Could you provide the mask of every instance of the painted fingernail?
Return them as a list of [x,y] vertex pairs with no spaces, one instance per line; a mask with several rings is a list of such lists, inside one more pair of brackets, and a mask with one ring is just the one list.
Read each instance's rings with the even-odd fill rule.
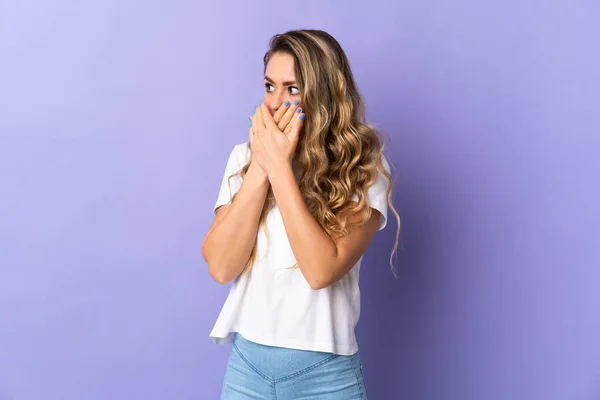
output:
[[299,118],[301,121],[305,119],[305,114],[302,114]]
[[284,104],[286,107],[289,106],[290,102],[289,104],[289,101],[285,101]]
[[299,105],[299,101],[297,99],[295,102],[294,100],[294,105],[297,105],[295,106]]
[[297,108],[296,112],[299,113],[301,112],[301,108]]

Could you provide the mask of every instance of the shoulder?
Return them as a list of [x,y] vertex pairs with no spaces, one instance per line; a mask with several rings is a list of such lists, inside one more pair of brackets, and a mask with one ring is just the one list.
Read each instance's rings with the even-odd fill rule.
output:
[[[377,177],[369,189],[371,190],[388,192],[387,191],[391,183],[389,178],[377,167]],[[383,153],[381,156],[381,164],[386,173],[391,175],[391,169],[388,160]]]
[[[391,170],[390,164],[388,160],[383,153],[380,158],[381,164],[383,171],[378,165],[373,171],[374,175],[370,181],[365,188],[368,200],[373,201],[375,197],[384,196],[385,199],[387,196],[387,192],[391,184],[390,178],[385,174],[392,175]],[[358,197],[357,192],[353,194],[352,201],[358,201]]]
[[384,168],[387,172],[391,172],[390,165],[387,158],[383,153],[381,156],[381,158],[382,164]]
[[230,151],[227,163],[227,168],[230,174],[231,173],[240,169],[250,160],[251,153],[250,149],[249,142],[242,142],[234,145]]
[[251,151],[249,142],[243,142],[241,143],[235,144],[232,150],[231,154],[234,155],[239,164],[243,165],[249,160],[251,155]]

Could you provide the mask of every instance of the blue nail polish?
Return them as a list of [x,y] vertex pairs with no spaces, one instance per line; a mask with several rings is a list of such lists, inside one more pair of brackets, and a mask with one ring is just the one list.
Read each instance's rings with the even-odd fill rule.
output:
[[297,108],[296,112],[299,113],[301,112],[301,108]]
[[294,105],[297,105],[295,106],[299,105],[299,101],[297,99],[295,102],[294,100]]
[[301,121],[305,119],[305,114],[302,114],[299,118]]
[[289,104],[289,101],[285,101],[284,104],[286,107],[289,106],[290,102]]

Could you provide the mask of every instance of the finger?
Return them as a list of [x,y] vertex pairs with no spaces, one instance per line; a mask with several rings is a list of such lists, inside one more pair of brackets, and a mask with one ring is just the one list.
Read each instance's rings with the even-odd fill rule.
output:
[[265,127],[271,132],[272,132],[279,129],[278,128],[273,119],[273,118],[264,103],[260,105],[261,116],[265,124]]
[[291,120],[287,125],[285,130],[284,133],[288,134],[292,131],[293,127],[296,122],[296,121],[300,116],[302,112],[302,108],[300,107],[298,107],[294,113],[294,114]]
[[280,130],[284,131],[288,125],[289,125],[293,118],[296,114],[295,114],[299,104],[299,100],[296,100],[286,111],[281,120],[278,124]]
[[291,130],[288,136],[288,138],[293,146],[296,147],[299,140],[300,133],[306,116],[302,113],[295,119]]
[[265,126],[262,113],[261,105],[260,105],[256,108],[254,116],[254,124],[255,132],[258,133],[262,131],[265,127]]
[[287,135],[290,134],[296,119],[299,118],[299,114],[295,112],[292,114],[291,119],[289,122],[286,126],[283,132]]
[[258,116],[255,111],[250,117],[251,124],[251,128],[254,133],[257,133],[258,129],[257,129],[259,125],[259,121]]
[[285,101],[278,109],[274,115],[273,114],[273,118],[276,124],[279,124],[283,116],[286,112],[287,111],[290,104],[290,102],[289,101]]

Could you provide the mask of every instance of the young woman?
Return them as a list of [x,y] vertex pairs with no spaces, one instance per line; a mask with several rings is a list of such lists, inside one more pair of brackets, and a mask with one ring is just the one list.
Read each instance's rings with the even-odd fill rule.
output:
[[297,30],[274,36],[264,57],[264,101],[252,113],[248,142],[234,146],[227,163],[215,209],[215,218],[203,242],[202,251],[211,276],[221,284],[233,281],[229,294],[210,336],[217,344],[232,343],[221,399],[367,399],[361,363],[354,331],[360,313],[359,270],[361,260],[375,233],[386,226],[388,209],[395,215],[398,225],[393,253],[397,249],[400,219],[391,202],[393,182],[378,131],[365,122],[364,106],[344,52],[336,40],[326,32],[315,30]]

